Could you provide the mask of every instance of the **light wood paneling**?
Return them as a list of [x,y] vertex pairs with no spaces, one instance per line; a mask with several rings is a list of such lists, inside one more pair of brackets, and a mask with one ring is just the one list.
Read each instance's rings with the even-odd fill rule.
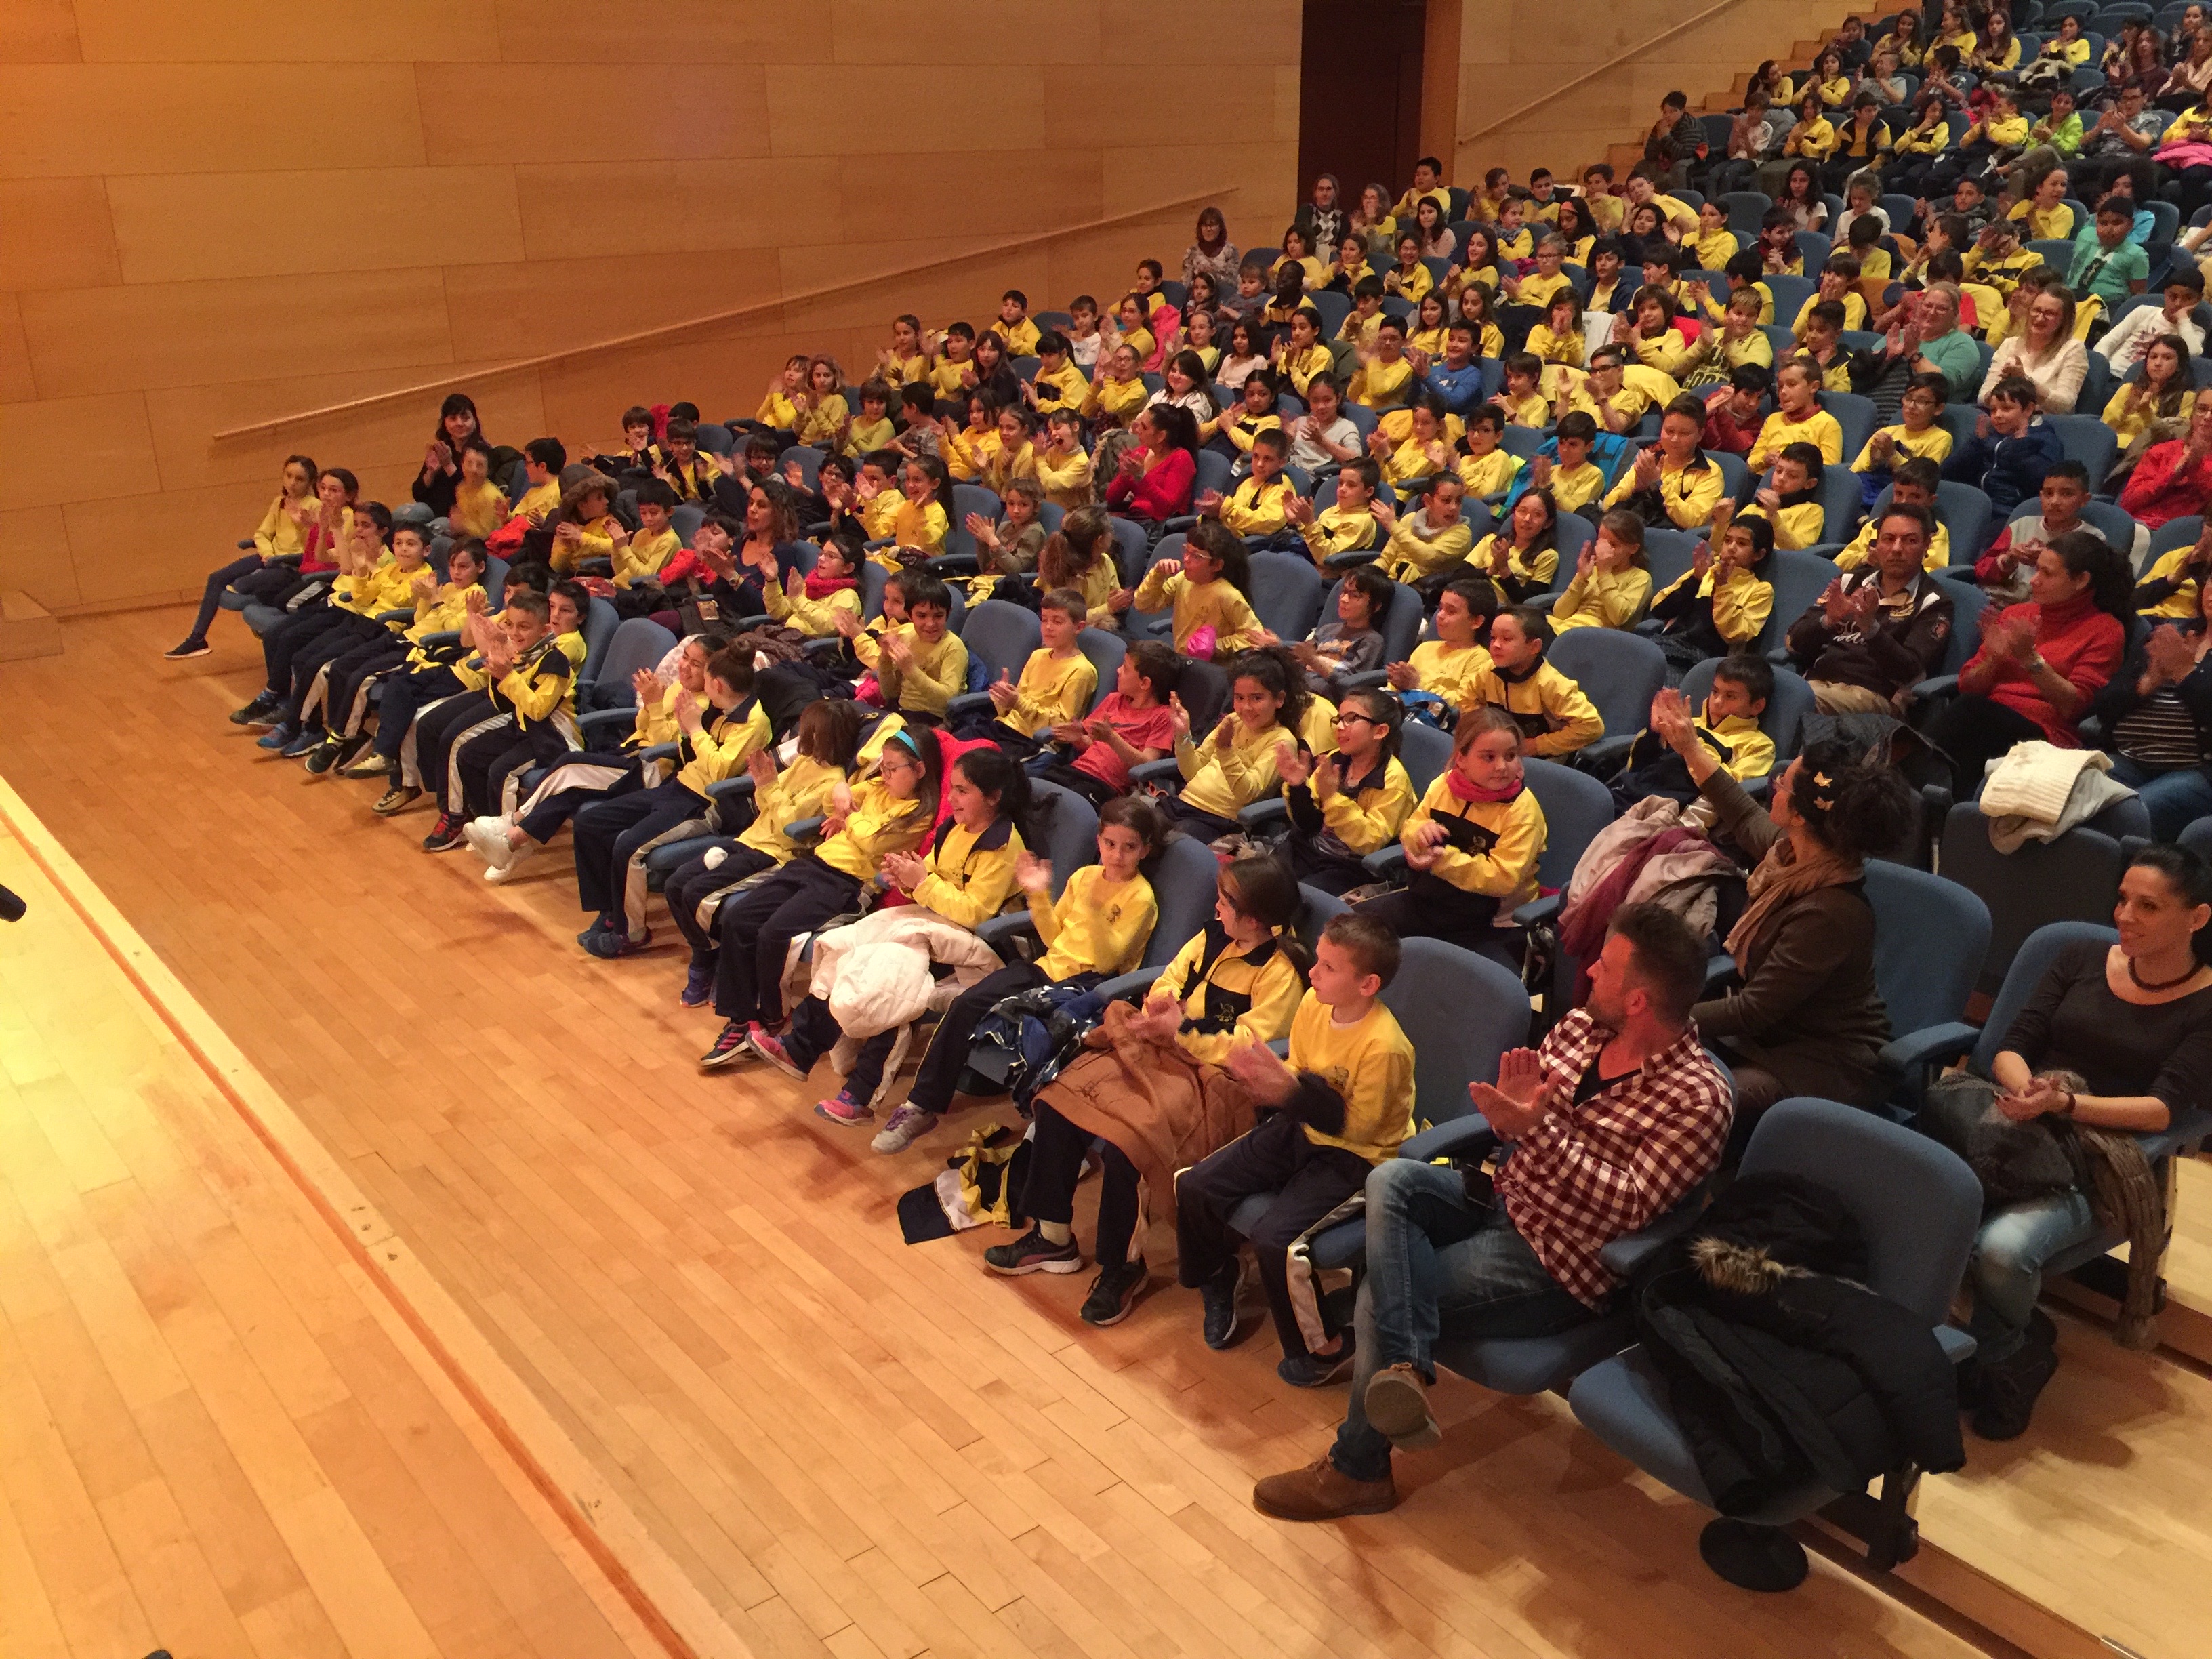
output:
[[106,185],[124,281],[137,283],[418,268],[428,263],[519,261],[524,258],[522,228],[512,168],[491,166],[352,169],[344,175],[339,201],[326,201],[334,182],[326,172],[211,173],[116,178]]
[[0,66],[0,177],[21,178],[209,171],[258,171],[282,159],[296,167],[340,168],[418,166],[425,160],[412,73],[405,65],[269,63],[258,64]]
[[156,494],[161,487],[143,393],[125,392],[104,396],[0,405],[0,454],[44,457],[40,464],[15,465],[0,472],[0,509],[57,505],[65,501]]
[[836,240],[840,211],[840,167],[835,158],[824,157],[520,165],[514,168],[526,251],[531,259],[572,258],[583,252],[633,250],[647,259],[672,254]]
[[944,157],[944,164],[895,175],[877,158],[849,155],[841,159],[842,235],[848,240],[887,240],[926,226],[933,236],[983,243],[1049,230],[1055,225],[1102,216],[1103,161],[1098,149],[1083,149],[1025,150],[1012,156],[982,153]]
[[592,63],[678,64],[805,62],[828,58],[831,25],[827,7],[732,3],[730,0],[659,0],[647,9],[611,7],[595,0],[498,0],[498,58],[506,63]]
[[1223,76],[1212,63],[1192,60],[1165,63],[1153,74],[1134,78],[1117,65],[1049,65],[1044,71],[1044,90],[1056,143],[1109,146],[1137,139],[1170,140],[1200,122],[1210,141],[1295,143],[1297,136],[1298,88],[1296,66],[1255,68],[1243,76]]
[[[172,489],[160,495],[67,503],[64,510],[68,545],[78,594],[76,603],[94,605],[135,598],[151,589],[197,592],[207,572],[237,557],[234,543],[257,526],[273,491],[262,481],[195,489]],[[149,582],[149,564],[166,574]]]
[[0,239],[0,289],[27,290],[95,287],[117,283],[124,279],[116,249],[109,198],[100,177],[0,179],[0,225],[9,228]]
[[455,265],[446,273],[445,287],[456,347],[471,359],[526,355],[544,338],[582,342],[743,304],[773,282],[777,263],[772,251],[744,250],[722,253],[642,258],[629,254],[532,261],[526,265]]
[[[868,64],[926,60],[934,42],[957,41],[957,57],[970,76],[988,73],[993,88],[1004,69],[1048,64],[1092,62],[1111,54],[1106,42],[1128,20],[1119,15],[1109,20],[1102,0],[1077,0],[1054,8],[1051,16],[1036,27],[1023,27],[1000,0],[933,0],[925,14],[900,0],[830,0],[819,9],[830,18],[836,61],[842,64]],[[1247,17],[1264,16],[1267,8],[1243,7]],[[1291,37],[1291,57],[1296,58],[1297,44],[1295,31]],[[1183,8],[1177,7],[1176,27],[1182,27]]]
[[427,159],[435,165],[555,162],[622,158],[647,161],[767,155],[769,148],[758,66],[744,64],[584,64],[567,63],[506,65],[418,65],[423,141]]
[[17,295],[12,291],[0,292],[0,404],[29,400],[37,397],[35,379]]
[[[887,63],[878,55],[866,64],[797,64],[772,66],[766,73],[766,98],[775,155],[829,155],[941,156],[963,152],[991,152],[997,166],[1048,141],[1048,112],[1044,97],[1045,71],[1030,64],[994,70],[965,87],[968,95],[930,99],[924,112],[915,110],[916,97],[927,97],[930,78],[906,63]],[[884,176],[902,184],[925,177],[937,164],[887,163]],[[1072,112],[1054,110],[1049,119],[1055,129]]]
[[325,370],[444,364],[454,359],[441,274],[433,269],[115,287],[21,296],[24,324],[43,393],[80,396],[122,388],[206,385],[241,379],[264,379],[311,367]]
[[70,0],[15,0],[0,9],[0,64],[67,63],[78,61],[81,56],[77,19]]
[[382,0],[317,8],[311,15],[285,0],[222,0],[220,4],[177,5],[167,0],[74,0],[87,62],[179,64],[412,63],[417,61],[477,61],[493,56],[494,0]]
[[[0,586],[30,592],[49,609],[81,603],[62,509],[58,506],[0,513]],[[0,1593],[0,1604],[7,1599]]]

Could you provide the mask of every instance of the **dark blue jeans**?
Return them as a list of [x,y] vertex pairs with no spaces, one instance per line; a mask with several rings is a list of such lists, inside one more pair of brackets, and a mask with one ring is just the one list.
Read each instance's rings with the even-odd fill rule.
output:
[[1356,1359],[1347,1412],[1330,1456],[1337,1469],[1355,1480],[1377,1480],[1388,1475],[1392,1443],[1366,1423],[1363,1400],[1370,1378],[1395,1364],[1410,1363],[1433,1381],[1432,1347],[1440,1336],[1534,1337],[1565,1330],[1594,1317],[1592,1310],[1559,1285],[1513,1226],[1502,1206],[1474,1201],[1459,1170],[1406,1159],[1394,1159],[1376,1166],[1366,1179],[1366,1273],[1358,1292],[1355,1321]]
[[250,552],[212,573],[207,580],[199,611],[187,638],[193,642],[204,642],[208,631],[220,607],[221,597],[232,583],[264,568],[264,562],[258,552]]

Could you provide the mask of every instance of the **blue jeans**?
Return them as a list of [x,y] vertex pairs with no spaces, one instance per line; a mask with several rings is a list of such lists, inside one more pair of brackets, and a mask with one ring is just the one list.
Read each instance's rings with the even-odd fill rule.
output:
[[1513,1226],[1502,1206],[1472,1200],[1458,1170],[1397,1158],[1377,1165],[1366,1179],[1365,1275],[1358,1295],[1355,1328],[1357,1352],[1348,1410],[1330,1455],[1337,1469],[1353,1480],[1378,1480],[1389,1474],[1391,1443],[1364,1419],[1364,1395],[1370,1377],[1397,1363],[1411,1363],[1432,1382],[1431,1346],[1441,1337],[1531,1337],[1554,1334],[1594,1317],[1593,1311],[1559,1285]]
[[195,642],[204,642],[209,629],[219,609],[222,596],[234,580],[264,568],[264,561],[257,551],[249,553],[212,573],[207,580],[199,611],[187,639]]
[[1978,1343],[1978,1359],[1992,1363],[2004,1361],[2020,1348],[2041,1289],[2043,1266],[2062,1251],[2095,1236],[2097,1225],[2088,1198],[2076,1190],[2007,1206],[1983,1222],[1967,1270],[1973,1294],[1968,1328]]
[[2136,790],[2150,816],[2154,839],[2167,843],[2177,840],[2182,830],[2197,818],[2212,814],[2212,781],[2202,765],[2156,772],[2125,757],[2115,755],[2110,775],[2114,780]]

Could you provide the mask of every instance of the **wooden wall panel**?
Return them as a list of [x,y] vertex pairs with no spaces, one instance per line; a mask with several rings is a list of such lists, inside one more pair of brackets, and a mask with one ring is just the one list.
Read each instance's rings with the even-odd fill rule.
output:
[[760,88],[764,70],[751,65],[566,64],[418,65],[424,150],[433,165],[762,155],[769,153],[768,136]]
[[[897,313],[988,324],[1004,287],[1024,288],[1038,311],[1125,291],[1139,256],[1178,264],[1195,210],[980,260],[958,255],[1217,185],[1239,242],[1271,246],[1292,203],[1300,7],[1291,0],[1178,0],[1176,39],[1233,43],[1237,74],[1207,70],[1102,0],[660,0],[642,10],[590,0],[347,0],[325,15],[266,0],[0,0],[0,441],[35,447],[57,428],[88,434],[85,465],[0,491],[0,578],[54,605],[97,607],[188,592],[259,514],[285,454],[352,467],[372,494],[403,501],[445,386],[466,385],[499,443],[552,432],[578,448],[611,442],[623,406],[689,397],[720,416],[750,414],[770,372],[793,350],[826,351],[865,380]],[[757,301],[758,314],[663,341],[515,369],[502,365]],[[427,382],[419,395],[216,443],[215,431]],[[957,261],[817,299],[776,302],[870,273]]]
[[0,66],[0,177],[21,178],[267,169],[272,163],[331,169],[420,165],[425,158],[413,74],[405,65],[313,64],[223,64]]
[[398,169],[357,169],[346,174],[343,211],[323,216],[318,198],[331,181],[320,172],[167,174],[113,179],[107,185],[117,252],[125,282],[149,283],[225,277],[407,269],[439,260],[520,261],[525,254],[513,169],[502,167],[434,167]]
[[437,269],[138,285],[20,295],[25,326],[43,395],[76,396],[129,388],[210,384],[238,378],[265,378],[309,367],[332,368],[444,365],[454,360],[442,276]]
[[0,404],[0,454],[40,457],[37,465],[15,465],[0,470],[0,510],[60,504],[65,501],[155,494],[161,486],[143,393],[133,392],[100,397]]

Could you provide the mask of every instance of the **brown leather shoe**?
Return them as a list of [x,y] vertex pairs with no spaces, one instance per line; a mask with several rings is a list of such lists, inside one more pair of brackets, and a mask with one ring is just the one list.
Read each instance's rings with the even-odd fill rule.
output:
[[1277,1519],[1305,1522],[1327,1521],[1351,1516],[1386,1513],[1399,1503],[1394,1480],[1388,1475],[1377,1481],[1357,1481],[1339,1472],[1328,1456],[1306,1468],[1267,1477],[1255,1484],[1253,1500],[1258,1511]]
[[1389,1439],[1399,1450],[1414,1450],[1437,1443],[1443,1436],[1427,1405],[1425,1381],[1413,1365],[1401,1362],[1371,1376],[1363,1395],[1364,1412],[1370,1425]]

